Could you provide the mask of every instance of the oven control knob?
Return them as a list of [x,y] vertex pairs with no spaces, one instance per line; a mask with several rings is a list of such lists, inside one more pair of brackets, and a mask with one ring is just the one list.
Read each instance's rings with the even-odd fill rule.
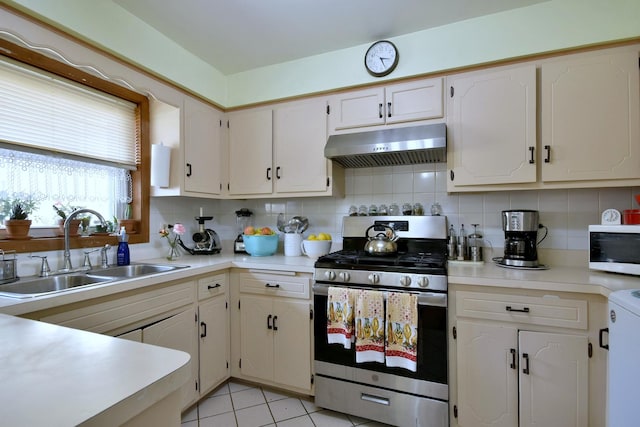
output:
[[420,277],[418,280],[418,284],[419,286],[425,288],[423,287],[428,287],[429,283],[429,281],[428,277]]
[[400,283],[401,285],[406,287],[410,286],[411,282],[411,277],[409,276],[402,276],[400,279]]
[[339,278],[344,282],[348,282],[350,280],[350,276],[348,272],[340,272],[339,274]]
[[329,280],[334,280],[336,276],[335,273],[335,272],[329,270],[324,273],[325,277]]
[[370,275],[369,273],[368,279],[371,284],[375,284],[379,282],[380,278],[378,274],[372,273]]

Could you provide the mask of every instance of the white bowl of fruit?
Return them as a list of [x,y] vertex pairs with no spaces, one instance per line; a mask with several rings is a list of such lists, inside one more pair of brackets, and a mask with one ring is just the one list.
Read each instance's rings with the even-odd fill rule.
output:
[[330,253],[331,246],[332,242],[332,238],[330,234],[326,233],[310,234],[306,239],[301,242],[301,250],[303,254],[311,258],[315,259],[326,254]]

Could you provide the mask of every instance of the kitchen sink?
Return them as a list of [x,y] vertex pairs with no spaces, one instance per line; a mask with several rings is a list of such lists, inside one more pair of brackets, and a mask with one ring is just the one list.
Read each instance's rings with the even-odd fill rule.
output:
[[124,266],[116,266],[91,270],[87,274],[88,276],[93,277],[125,278],[134,278],[148,275],[176,270],[177,269],[185,268],[188,266],[161,265],[155,264],[131,264]]
[[12,283],[0,285],[0,295],[21,298],[38,296],[62,291],[82,286],[91,285],[113,281],[113,277],[92,277],[85,274],[67,274],[53,276],[24,279]]
[[0,285],[0,296],[6,296],[16,298],[23,298],[39,296],[60,292],[78,287],[98,284],[103,283],[114,283],[121,280],[140,277],[153,274],[167,272],[179,269],[187,268],[188,266],[161,265],[159,264],[133,264],[129,265],[94,269],[83,273],[74,273],[22,279],[16,282]]

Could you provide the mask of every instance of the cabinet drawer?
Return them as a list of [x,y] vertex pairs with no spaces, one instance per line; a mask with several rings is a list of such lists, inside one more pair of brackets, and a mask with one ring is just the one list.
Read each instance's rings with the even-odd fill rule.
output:
[[456,315],[460,317],[475,318],[539,325],[578,329],[587,329],[587,301],[581,300],[563,299],[552,296],[545,296],[539,297],[459,291],[456,294]]
[[293,277],[265,274],[240,274],[240,293],[246,293],[304,299],[310,299],[310,278],[302,277]]
[[198,280],[198,288],[197,292],[198,300],[202,300],[225,293],[227,289],[228,285],[227,274],[223,273],[212,276],[203,278]]
[[55,324],[98,333],[107,333],[128,325],[158,316],[194,302],[194,281],[162,288],[126,297],[88,305],[81,308],[63,312],[42,318],[39,320]]

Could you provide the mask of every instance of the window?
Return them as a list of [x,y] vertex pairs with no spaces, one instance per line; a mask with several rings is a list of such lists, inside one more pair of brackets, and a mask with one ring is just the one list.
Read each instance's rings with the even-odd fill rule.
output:
[[[33,227],[49,228],[49,234],[39,230],[31,234],[37,237],[49,238],[46,244],[30,241],[12,245],[11,241],[2,243],[2,248],[34,251],[54,249],[60,245],[51,242],[57,236],[55,229],[58,217],[52,205],[65,208],[86,207],[97,211],[107,218],[123,218],[125,211],[133,211],[133,218],[141,221],[141,234],[131,242],[148,241],[148,227],[143,219],[148,217],[148,99],[141,95],[0,39],[1,51],[14,59],[0,56],[0,217],[5,217],[7,204],[16,199],[26,200],[30,208],[35,207],[30,217]],[[78,240],[75,246],[92,246],[103,244],[106,238],[86,237]],[[37,67],[24,64],[25,60]]]

